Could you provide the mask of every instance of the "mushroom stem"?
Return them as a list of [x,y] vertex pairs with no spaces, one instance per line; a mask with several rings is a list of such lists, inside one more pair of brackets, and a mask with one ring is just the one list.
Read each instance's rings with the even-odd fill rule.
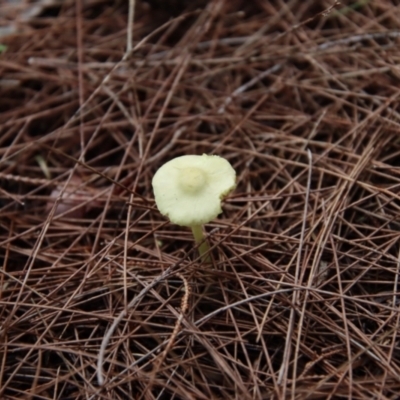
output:
[[199,253],[202,261],[206,263],[211,263],[211,260],[209,252],[210,249],[207,241],[204,236],[202,227],[201,225],[197,225],[191,227],[194,238],[197,245],[199,245]]

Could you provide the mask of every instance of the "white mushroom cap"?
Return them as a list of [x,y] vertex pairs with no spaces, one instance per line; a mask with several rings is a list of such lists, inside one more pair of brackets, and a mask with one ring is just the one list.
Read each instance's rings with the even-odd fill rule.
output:
[[162,214],[168,217],[170,221],[178,225],[191,227],[201,225],[210,221],[222,212],[221,201],[236,185],[236,173],[228,161],[218,156],[202,154],[202,156],[196,155],[188,155],[179,157],[172,160],[160,167],[154,176],[152,182],[157,207]]

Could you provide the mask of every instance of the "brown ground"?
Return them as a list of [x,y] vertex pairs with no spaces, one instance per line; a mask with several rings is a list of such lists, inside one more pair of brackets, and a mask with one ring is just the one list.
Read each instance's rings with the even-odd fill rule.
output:
[[[92,0],[14,1],[0,0],[0,291],[0,399],[355,399],[398,399],[400,394],[399,299],[400,73],[400,3],[396,0],[321,1],[283,0],[136,1],[133,27],[128,21],[129,1]],[[229,160],[238,173],[238,188],[226,199],[222,216],[206,226],[212,248],[213,266],[201,265],[189,230],[169,223],[155,208],[150,179],[161,165],[177,155],[206,153],[221,155]],[[98,383],[96,371],[102,339],[121,312],[122,316],[100,356],[102,387]]]

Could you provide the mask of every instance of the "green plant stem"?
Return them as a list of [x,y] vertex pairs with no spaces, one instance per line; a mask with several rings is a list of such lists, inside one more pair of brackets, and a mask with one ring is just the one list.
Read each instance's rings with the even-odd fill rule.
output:
[[197,245],[199,245],[199,253],[203,262],[207,263],[211,263],[211,259],[209,253],[210,248],[209,247],[208,243],[205,239],[203,232],[202,225],[197,225],[199,226],[195,226],[191,227],[194,238]]

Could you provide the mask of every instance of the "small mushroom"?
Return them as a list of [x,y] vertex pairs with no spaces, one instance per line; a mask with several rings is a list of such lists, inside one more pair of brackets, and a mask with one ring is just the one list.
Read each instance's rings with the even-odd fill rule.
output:
[[199,252],[203,261],[210,262],[208,254],[209,248],[208,244],[204,239],[202,225],[209,222],[222,212],[220,201],[236,187],[236,172],[227,160],[218,156],[202,154],[204,155],[188,155],[179,157],[172,160],[160,167],[154,176],[152,182],[156,203],[160,213],[169,218],[171,222],[181,226],[186,226],[191,228],[196,242],[199,246]]

